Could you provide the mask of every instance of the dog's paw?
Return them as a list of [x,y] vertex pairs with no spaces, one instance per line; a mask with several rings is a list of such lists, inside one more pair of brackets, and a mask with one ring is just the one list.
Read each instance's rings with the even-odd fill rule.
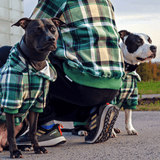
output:
[[72,135],[83,136],[87,136],[88,134],[88,132],[86,130],[82,129],[73,129],[72,131]]
[[79,130],[81,131],[78,131],[77,135],[80,136],[87,136],[88,134],[88,132],[83,130]]
[[47,154],[49,152],[43,147],[39,147],[41,146],[37,147],[34,147],[34,150],[35,154]]
[[126,128],[128,135],[138,135],[138,132],[132,127],[126,127]]
[[72,130],[72,135],[83,136],[87,136],[88,134],[88,132],[84,130],[80,130],[78,131]]
[[10,158],[23,158],[23,156],[19,150],[14,150],[16,151],[10,152]]
[[113,128],[111,133],[110,138],[116,138],[117,137],[117,133],[120,133],[122,131],[118,128]]
[[72,130],[72,135],[85,136],[89,135],[88,134],[89,131],[90,133],[90,129],[88,125],[78,125],[80,126],[75,126]]
[[[18,145],[18,149],[22,151],[31,151],[31,147],[32,148],[31,145]],[[32,149],[32,150],[33,150],[34,149]]]
[[114,132],[116,133],[120,133],[122,131],[118,128],[114,128]]
[[110,138],[116,138],[117,136],[115,131],[114,130],[113,128],[110,136]]

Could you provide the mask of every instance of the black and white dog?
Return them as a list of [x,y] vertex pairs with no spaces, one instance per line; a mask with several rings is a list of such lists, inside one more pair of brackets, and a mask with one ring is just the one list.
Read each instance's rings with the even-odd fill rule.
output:
[[[138,89],[133,86],[137,86],[137,80],[135,80],[138,75],[136,72],[136,69],[139,64],[152,59],[156,57],[157,46],[156,48],[156,46],[152,44],[152,40],[151,39],[148,35],[141,33],[131,33],[125,30],[122,30],[119,32],[121,40],[120,47],[122,51],[124,59],[125,67],[125,71],[126,75],[124,81],[123,79],[122,91],[118,94],[122,94],[121,95],[117,95],[121,98],[118,102],[117,100],[117,104],[120,108],[124,107],[125,111],[125,127],[129,135],[138,135],[138,133],[134,128],[132,124],[132,106],[132,102],[135,106],[135,102],[136,100],[138,105],[138,90],[136,91],[134,90]],[[116,137],[116,133],[113,130],[112,134],[112,137]],[[129,99],[129,103],[127,104],[128,99]],[[126,105],[126,107],[125,107],[122,105]],[[119,131],[120,130],[116,131],[119,132]],[[135,83],[134,85],[132,84]],[[129,86],[130,88],[127,87]]]
[[[140,81],[140,76],[136,73],[136,69],[140,63],[142,63],[146,61],[148,61],[156,57],[157,46],[156,48],[156,46],[152,44],[152,40],[151,39],[148,35],[141,33],[131,33],[126,30],[120,30],[119,33],[121,40],[120,44],[119,44],[123,54],[125,67],[125,78],[123,79],[123,83],[122,88],[119,90],[119,94],[118,94],[113,102],[110,102],[118,106],[119,108],[124,107],[125,113],[125,127],[129,135],[138,135],[138,133],[134,128],[132,124],[132,109],[135,109],[137,104],[138,104],[138,94],[137,81]],[[83,136],[88,134],[87,133],[88,129],[87,126],[77,126],[72,130],[72,134],[77,135]],[[120,131],[117,127],[117,129],[113,129],[111,136],[112,137],[116,137],[116,133],[117,133],[121,132]]]
[[124,61],[130,64],[131,65],[137,65],[141,63],[152,59],[156,57],[156,52],[157,48],[156,46],[152,44],[152,40],[151,39],[148,35],[141,33],[131,33],[125,30],[121,30],[119,33],[122,40],[121,44],[120,42],[120,47],[123,53]]

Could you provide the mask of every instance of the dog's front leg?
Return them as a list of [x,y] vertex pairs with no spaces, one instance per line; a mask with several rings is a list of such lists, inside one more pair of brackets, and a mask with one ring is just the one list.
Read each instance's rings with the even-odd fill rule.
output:
[[48,153],[48,151],[43,147],[41,147],[39,146],[36,134],[37,130],[37,125],[39,113],[33,112],[34,111],[29,111],[29,123],[30,125],[29,134],[32,146],[33,146],[34,150],[35,153],[37,154]]
[[138,133],[134,128],[132,124],[132,109],[125,109],[125,122],[127,133],[130,135],[138,135]]
[[21,158],[23,157],[21,153],[18,149],[16,144],[15,133],[15,129],[14,116],[15,115],[11,114],[6,113],[6,117],[7,131],[7,137],[9,144],[10,154],[10,158]]

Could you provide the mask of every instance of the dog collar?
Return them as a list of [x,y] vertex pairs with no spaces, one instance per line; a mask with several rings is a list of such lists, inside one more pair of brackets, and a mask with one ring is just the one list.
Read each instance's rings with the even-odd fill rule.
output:
[[26,56],[28,60],[40,61],[44,61],[49,54],[50,52],[51,51],[44,53],[35,52],[28,48],[25,43],[23,39],[25,37],[22,37],[22,38],[19,45],[21,50],[24,52],[22,53],[26,55],[24,56]]
[[130,72],[135,71],[138,66],[137,64],[135,65],[130,64],[126,62],[124,62],[125,66],[125,71],[129,71]]

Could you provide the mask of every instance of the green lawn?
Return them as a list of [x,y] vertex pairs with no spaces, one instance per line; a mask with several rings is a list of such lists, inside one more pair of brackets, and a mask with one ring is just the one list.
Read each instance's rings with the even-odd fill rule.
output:
[[160,81],[152,82],[154,81],[150,82],[138,82],[138,84],[137,82],[138,90],[139,95],[144,94],[160,94]]
[[137,105],[137,107],[136,111],[160,111],[160,103],[158,100],[157,102],[143,105]]
[[[139,82],[137,83],[138,89],[138,93],[139,95],[146,94],[160,94],[160,81],[152,82],[154,81],[149,82],[145,82],[141,81],[143,82]],[[160,102],[159,100],[157,101],[153,102],[155,103],[146,104],[145,102],[139,105],[137,105],[137,107],[136,111],[160,111]],[[124,108],[120,109],[123,110],[123,109]]]
[[[152,82],[139,82],[137,83],[138,89],[138,91],[139,95],[146,94],[160,94],[160,81],[155,81],[157,82],[150,81]],[[136,110],[139,111],[160,111],[160,102],[158,101],[157,101],[154,103],[139,105],[138,105]]]

